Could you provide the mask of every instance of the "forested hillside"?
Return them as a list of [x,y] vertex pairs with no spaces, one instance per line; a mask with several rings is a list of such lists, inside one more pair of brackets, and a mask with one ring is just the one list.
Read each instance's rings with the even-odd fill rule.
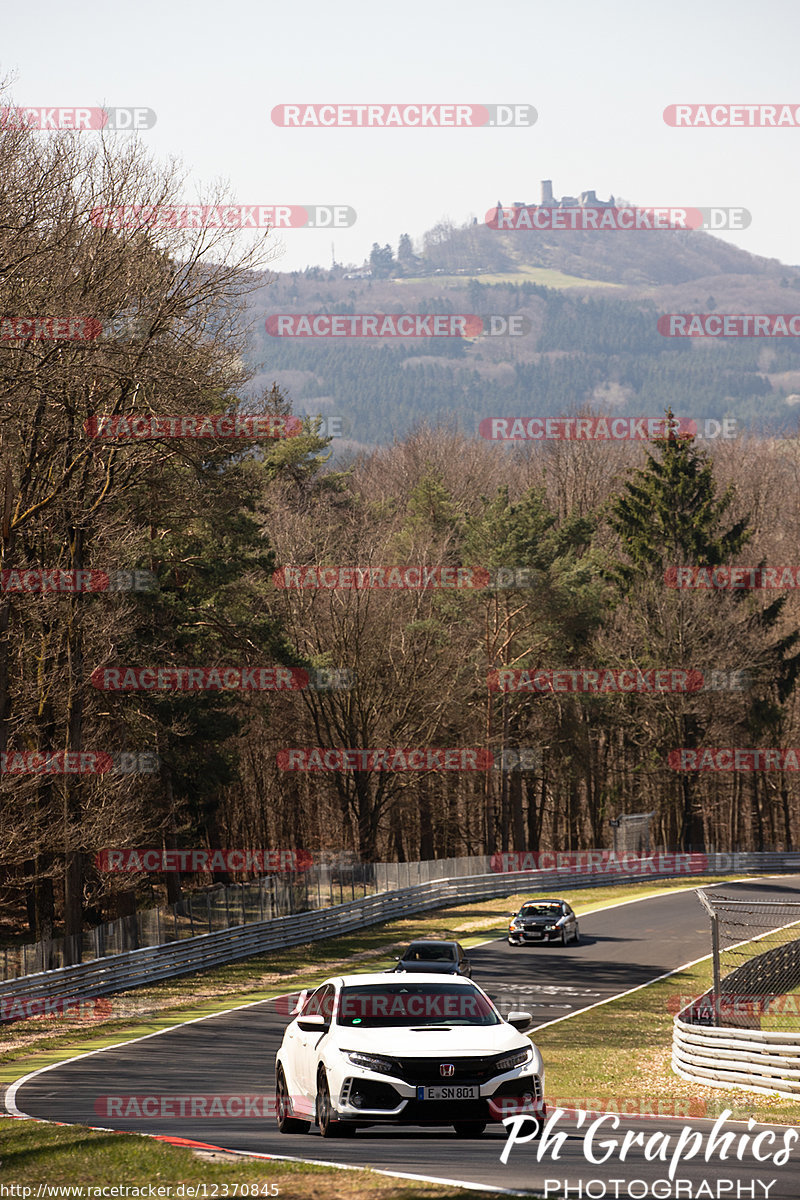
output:
[[[639,232],[590,236],[584,233],[508,234],[468,225],[462,231],[443,226],[425,239],[426,250],[414,261],[377,259],[374,277],[351,279],[343,269],[279,275],[254,295],[250,311],[252,330],[249,356],[263,384],[278,379],[286,388],[296,411],[338,415],[348,445],[371,446],[404,435],[425,418],[475,437],[481,419],[494,415],[541,416],[589,407],[596,412],[656,416],[669,404],[679,415],[737,419],[740,425],[762,432],[796,428],[795,398],[800,389],[800,356],[794,339],[683,339],[662,337],[656,326],[662,312],[795,312],[800,301],[800,271],[755,257],[701,232]],[[466,313],[524,317],[524,336],[402,339],[277,337],[265,332],[265,319],[278,313]],[[460,275],[436,275],[440,261]],[[637,279],[630,278],[628,259],[638,262]]]
[[[800,733],[796,688],[797,592],[683,591],[667,586],[669,568],[691,563],[793,563],[800,535],[797,441],[740,438],[705,449],[688,437],[654,442],[501,446],[450,428],[493,413],[587,411],[602,404],[649,413],[769,412],[777,379],[797,366],[791,346],[661,344],[655,329],[656,304],[636,298],[468,282],[462,299],[430,281],[412,295],[434,311],[525,312],[538,350],[450,340],[429,359],[394,345],[267,345],[259,382],[244,367],[246,321],[263,305],[264,246],[238,256],[219,232],[97,227],[87,215],[108,197],[171,197],[178,184],[134,154],[115,160],[67,139],[48,141],[21,129],[2,136],[3,177],[19,184],[0,196],[4,311],[25,319],[44,314],[93,320],[90,340],[18,333],[4,340],[0,368],[3,590],[0,605],[0,789],[3,855],[0,876],[7,911],[39,938],[128,910],[143,882],[98,871],[94,855],[107,846],[283,847],[348,852],[363,860],[606,845],[609,819],[623,812],[655,811],[654,836],[662,846],[791,847],[800,839],[800,792],[792,772],[694,773],[669,765],[672,751],[713,746],[791,746]],[[740,672],[739,690],[657,693],[497,692],[488,683],[498,668],[568,670],[599,667]],[[358,440],[401,436],[336,468],[321,438],[229,435],[242,401],[280,419],[291,403],[273,380],[294,371],[294,406],[317,385],[349,411]],[[278,586],[274,571],[284,566],[506,569],[527,572],[525,587],[396,590]],[[288,771],[287,750],[467,748],[502,762],[507,751],[535,750],[533,766],[522,769]],[[279,667],[343,669],[350,686],[326,690],[97,684],[142,669],[152,682],[161,669],[255,672]],[[340,311],[384,304],[391,279],[342,300],[343,280],[281,278],[265,290],[272,311],[320,305],[338,288]],[[159,756],[155,775],[25,766],[142,751]],[[135,569],[153,573],[149,591],[77,589],[73,580]],[[189,420],[183,434],[152,432],[151,417]],[[228,420],[227,434],[197,432],[211,416]],[[110,419],[144,423],[100,437]],[[172,900],[186,883],[173,871],[164,878]]]

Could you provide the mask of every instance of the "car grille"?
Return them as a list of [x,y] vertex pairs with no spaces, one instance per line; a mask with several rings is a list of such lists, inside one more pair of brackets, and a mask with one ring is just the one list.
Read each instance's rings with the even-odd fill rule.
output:
[[[496,1064],[513,1052],[507,1051],[499,1055],[460,1057],[448,1057],[445,1052],[439,1057],[408,1057],[394,1059],[397,1077],[409,1083],[423,1085],[468,1082],[481,1083],[500,1073]],[[445,1062],[454,1065],[454,1075],[442,1076],[439,1066]]]
[[423,1101],[409,1100],[397,1119],[400,1124],[432,1125],[450,1125],[456,1120],[461,1121],[468,1120],[487,1121],[492,1119],[487,1100],[480,1100],[438,1101]]

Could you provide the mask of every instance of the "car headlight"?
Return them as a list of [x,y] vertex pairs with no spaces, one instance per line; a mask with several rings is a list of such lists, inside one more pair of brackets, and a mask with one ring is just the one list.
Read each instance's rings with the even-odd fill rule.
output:
[[525,1049],[516,1051],[504,1057],[496,1062],[495,1066],[499,1072],[504,1072],[525,1064],[533,1059],[533,1049],[530,1045]]
[[557,925],[553,924],[549,924],[545,926],[545,931],[551,931],[555,929]]
[[392,1074],[395,1069],[394,1063],[391,1059],[367,1053],[342,1050],[343,1054],[353,1065],[379,1073],[388,1074]]

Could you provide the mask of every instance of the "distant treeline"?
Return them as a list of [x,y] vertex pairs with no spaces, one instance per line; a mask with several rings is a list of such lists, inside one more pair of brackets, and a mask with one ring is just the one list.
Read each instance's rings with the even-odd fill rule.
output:
[[[732,339],[708,342],[660,336],[655,326],[660,312],[652,305],[605,296],[583,296],[534,285],[488,285],[475,281],[425,304],[425,312],[527,313],[534,328],[525,338],[483,337],[467,344],[450,337],[411,342],[267,337],[261,325],[254,351],[269,371],[299,370],[312,373],[314,378],[290,389],[295,409],[313,409],[313,397],[327,396],[326,410],[344,415],[356,441],[381,444],[408,432],[419,420],[445,421],[466,434],[476,433],[480,420],[491,415],[537,416],[571,412],[583,406],[624,415],[658,416],[670,405],[679,416],[735,417],[742,427],[763,431],[796,427],[795,410],[785,402],[793,387],[779,383],[773,387],[764,364],[767,353],[769,375],[800,370],[800,347],[790,339]],[[313,301],[304,308],[299,296],[291,310],[315,312],[365,312],[364,300],[325,304],[317,281]],[[377,311],[403,311],[399,302],[390,309],[384,304]]]

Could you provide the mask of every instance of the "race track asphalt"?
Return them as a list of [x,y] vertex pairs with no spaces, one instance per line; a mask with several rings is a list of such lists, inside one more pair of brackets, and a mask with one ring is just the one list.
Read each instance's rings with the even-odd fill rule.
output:
[[[707,1164],[702,1151],[678,1167],[675,1179],[694,1181],[677,1192],[653,1182],[668,1179],[667,1161],[646,1161],[637,1145],[622,1163],[614,1150],[605,1164],[592,1164],[584,1155],[584,1132],[573,1118],[563,1117],[555,1128],[568,1134],[555,1159],[548,1152],[539,1162],[540,1142],[516,1145],[505,1166],[499,1160],[508,1135],[502,1126],[490,1125],[481,1139],[459,1140],[451,1129],[363,1129],[351,1140],[322,1140],[314,1128],[307,1136],[280,1136],[273,1122],[262,1117],[143,1119],[109,1117],[106,1096],[274,1094],[274,1059],[288,1017],[269,1001],[174,1028],[155,1036],[87,1056],[34,1075],[17,1089],[13,1098],[19,1112],[46,1119],[194,1139],[223,1148],[361,1166],[513,1190],[539,1192],[553,1198],[572,1198],[612,1196],[761,1197],[778,1200],[800,1197],[800,1149],[783,1168],[766,1161],[758,1166],[751,1153],[722,1162],[716,1153]],[[580,945],[512,948],[502,939],[469,951],[475,981],[493,996],[504,1014],[512,1008],[530,1009],[538,1026],[647,982],[710,953],[708,921],[692,889],[628,904],[579,918],[582,938]],[[714,1121],[622,1118],[617,1129],[605,1122],[597,1138],[622,1140],[625,1131],[670,1135],[670,1154],[683,1127],[707,1132]],[[721,885],[725,894],[766,898],[777,895],[800,897],[800,875]],[[737,1138],[748,1132],[746,1126],[736,1125]],[[784,1143],[782,1130],[772,1152]],[[772,1143],[760,1145],[765,1157]]]

